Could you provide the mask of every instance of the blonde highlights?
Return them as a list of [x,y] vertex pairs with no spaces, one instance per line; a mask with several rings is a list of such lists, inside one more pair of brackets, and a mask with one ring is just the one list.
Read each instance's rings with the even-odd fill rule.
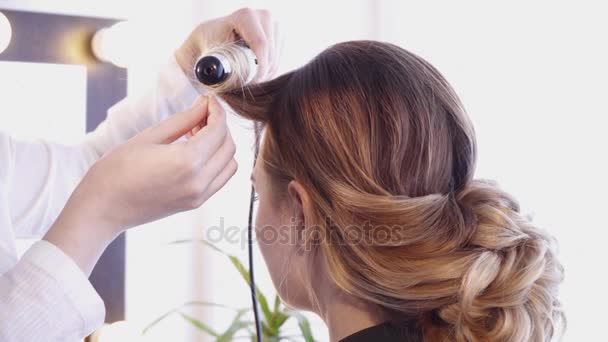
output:
[[[320,239],[316,245],[334,283],[346,293],[414,320],[425,341],[548,341],[558,336],[565,319],[556,294],[564,273],[555,253],[555,243],[548,233],[538,228],[522,214],[516,201],[492,182],[473,179],[476,157],[476,143],[473,127],[454,91],[437,70],[421,58],[394,45],[371,41],[354,41],[332,46],[303,67],[266,83],[224,90],[220,95],[240,115],[264,124],[267,129],[261,157],[279,193],[284,193],[288,181],[295,179],[304,186],[314,202],[316,217],[314,224],[327,239]],[[361,227],[360,232],[373,238],[355,243],[347,228],[352,226]]]

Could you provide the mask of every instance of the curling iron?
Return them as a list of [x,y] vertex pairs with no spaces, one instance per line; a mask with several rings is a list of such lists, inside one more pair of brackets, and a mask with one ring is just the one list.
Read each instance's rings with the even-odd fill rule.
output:
[[218,46],[207,51],[199,58],[195,65],[194,72],[199,82],[210,87],[227,87],[243,85],[247,84],[253,80],[258,70],[258,61],[255,55],[251,49],[245,45],[243,41],[239,41],[231,44]]

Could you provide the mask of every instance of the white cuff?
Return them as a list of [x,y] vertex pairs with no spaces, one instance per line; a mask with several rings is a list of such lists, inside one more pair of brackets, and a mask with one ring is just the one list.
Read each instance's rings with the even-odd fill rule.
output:
[[103,302],[85,275],[72,259],[56,246],[49,242],[42,240],[34,244],[23,256],[20,263],[27,263],[43,271],[56,282],[57,289],[62,292],[64,298],[69,301],[82,320],[81,325],[79,328],[80,336],[86,336],[102,325],[105,318],[105,307]]

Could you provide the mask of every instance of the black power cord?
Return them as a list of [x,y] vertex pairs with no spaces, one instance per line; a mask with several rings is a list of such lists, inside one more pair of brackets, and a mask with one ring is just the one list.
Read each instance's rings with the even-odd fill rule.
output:
[[251,192],[250,203],[249,207],[248,226],[248,246],[249,268],[249,273],[252,303],[255,321],[256,333],[257,338],[257,342],[261,342],[263,340],[261,338],[262,334],[261,323],[259,317],[257,295],[256,287],[255,282],[253,260],[253,237],[252,230],[253,207],[255,195],[255,191],[252,185]]
[[[248,219],[248,246],[249,268],[249,272],[251,296],[256,332],[256,338],[257,342],[262,342],[262,333],[261,320],[259,319],[259,315],[257,295],[254,273],[253,246],[253,210],[255,199],[255,190],[252,184],[250,194],[250,199]],[[257,159],[259,148],[260,127],[258,123],[254,123],[255,138],[254,155],[254,166]]]

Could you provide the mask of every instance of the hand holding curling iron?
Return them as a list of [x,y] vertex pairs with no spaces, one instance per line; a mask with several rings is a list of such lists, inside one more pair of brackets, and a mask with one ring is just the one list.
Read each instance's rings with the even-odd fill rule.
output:
[[200,88],[200,84],[194,72],[193,66],[197,63],[198,58],[207,51],[219,45],[242,40],[254,53],[258,61],[258,70],[254,82],[264,81],[270,79],[276,75],[279,62],[280,49],[282,44],[276,22],[272,18],[269,12],[265,10],[254,10],[246,8],[237,11],[228,16],[202,23],[194,30],[176,52],[175,56],[183,71],[192,81],[195,87]]

